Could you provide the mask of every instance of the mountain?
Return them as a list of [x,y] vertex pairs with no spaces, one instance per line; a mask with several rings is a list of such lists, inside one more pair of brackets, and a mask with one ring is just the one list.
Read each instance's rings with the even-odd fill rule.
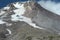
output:
[[59,22],[60,19],[59,18],[60,16],[53,13],[47,10],[42,7],[41,6],[41,5],[36,2],[28,1],[24,2],[17,2],[9,4],[5,7],[0,9],[0,40],[54,40],[54,39],[56,40],[60,40],[59,37],[60,39],[59,31],[60,33],[59,29],[60,24],[59,26],[59,24],[60,20]]

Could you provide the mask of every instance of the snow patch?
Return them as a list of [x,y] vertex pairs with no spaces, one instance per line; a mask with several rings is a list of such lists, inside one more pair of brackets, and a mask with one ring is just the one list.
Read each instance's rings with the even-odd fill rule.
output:
[[1,11],[0,14],[0,16],[4,14],[5,12],[6,11]]
[[11,8],[7,6],[8,7],[4,7],[4,10],[7,10]]
[[12,4],[17,8],[21,8],[24,4],[19,4],[18,1],[16,4]]
[[12,34],[10,29],[5,29],[10,33],[8,34]]
[[0,24],[2,24],[7,23],[5,22],[1,20],[0,19]]
[[7,28],[8,27],[12,25],[12,23],[6,23]]

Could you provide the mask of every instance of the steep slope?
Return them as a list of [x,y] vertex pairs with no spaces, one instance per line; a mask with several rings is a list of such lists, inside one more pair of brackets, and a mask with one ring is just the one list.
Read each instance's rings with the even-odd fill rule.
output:
[[[1,31],[0,31],[0,40],[50,40],[52,36],[53,37],[53,40],[55,39],[55,40],[60,40],[59,38],[60,38],[59,35],[58,36],[56,32],[59,32],[54,29],[52,31],[50,30],[51,29],[50,27],[52,26],[49,26],[53,24],[51,22],[53,22],[53,21],[55,22],[54,20],[58,21],[57,20],[59,21],[58,18],[59,16],[51,12],[50,12],[49,11],[41,7],[37,2],[29,2],[28,0],[27,2],[16,2],[16,3],[12,3],[8,5],[7,7],[4,7],[4,8],[0,9],[0,20],[1,22],[0,22],[0,29]],[[53,20],[51,21],[51,20]],[[47,29],[49,29],[47,30]],[[52,16],[52,17],[51,17]],[[54,24],[55,25],[55,24]],[[56,32],[55,31],[56,31]],[[55,37],[54,37],[55,36]],[[46,38],[46,39],[45,39]]]
[[60,15],[58,15],[47,10],[43,8],[38,4],[36,6],[38,10],[37,16],[36,16],[32,19],[37,25],[42,26],[42,27],[47,29],[53,32],[53,31],[58,33],[59,35],[60,31]]

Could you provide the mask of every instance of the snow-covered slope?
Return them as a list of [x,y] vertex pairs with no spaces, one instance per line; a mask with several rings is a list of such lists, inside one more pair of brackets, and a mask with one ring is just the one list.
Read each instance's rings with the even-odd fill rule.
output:
[[[31,17],[33,17],[34,12],[32,11],[34,7],[33,5],[34,5],[34,2],[32,2],[30,3],[30,2],[22,2],[22,3],[16,2],[16,3],[11,3],[10,5],[1,9],[1,12],[0,12],[0,24],[5,24],[7,27],[13,25],[11,22],[9,23],[9,21],[12,21],[12,22],[18,22],[18,21],[21,21],[26,23],[35,28],[34,28],[43,29],[42,27],[38,26],[36,24],[32,22],[32,20],[31,20],[32,18]],[[6,30],[9,32],[9,34],[11,34],[11,30],[10,29],[6,28]],[[28,16],[32,14],[32,16]],[[30,5],[31,3],[32,5]],[[8,35],[7,33],[6,35]],[[30,14],[30,13],[32,13]],[[33,13],[32,12],[33,12]],[[11,25],[10,25],[11,24]]]

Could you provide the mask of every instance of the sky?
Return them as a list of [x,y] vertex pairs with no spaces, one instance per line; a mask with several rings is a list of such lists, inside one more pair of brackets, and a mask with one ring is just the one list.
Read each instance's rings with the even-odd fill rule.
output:
[[[0,0],[0,8],[1,8],[7,5],[7,4],[19,1],[28,1],[26,0]],[[60,2],[60,0],[51,0],[51,1],[59,3],[57,2]],[[47,0],[45,0],[45,1],[46,1]]]
[[[10,3],[21,1],[29,1],[27,0],[0,0],[0,8],[4,7],[5,6]],[[37,1],[38,1],[39,0],[37,0]]]
[[51,1],[59,3],[57,2],[60,2],[60,0],[51,0]]

